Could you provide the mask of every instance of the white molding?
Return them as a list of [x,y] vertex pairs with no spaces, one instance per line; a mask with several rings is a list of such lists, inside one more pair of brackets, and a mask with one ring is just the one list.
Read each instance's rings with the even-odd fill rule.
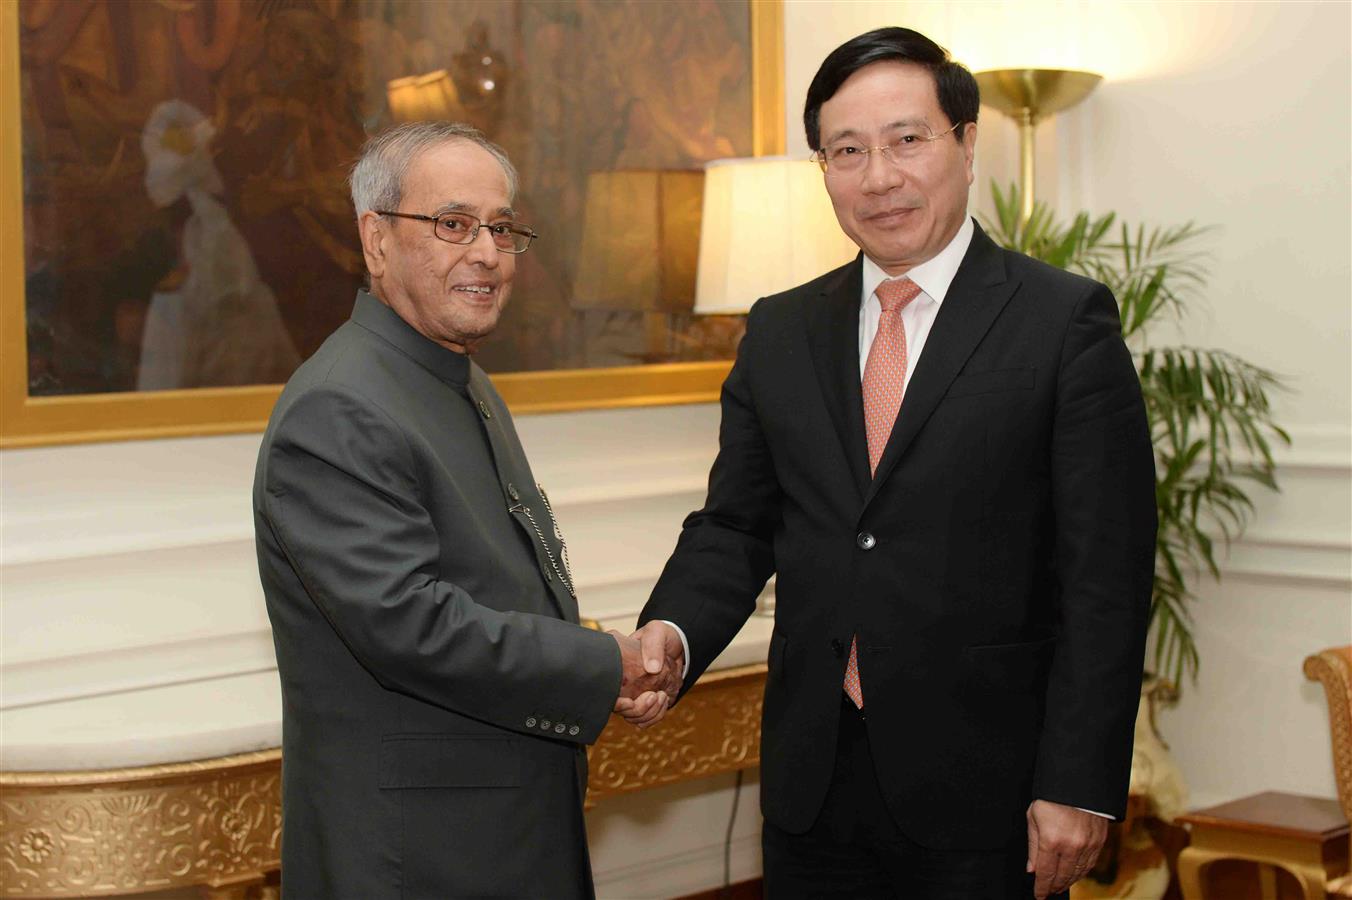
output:
[[[178,481],[156,491],[155,466],[169,456],[181,458],[187,449],[177,442],[148,442],[145,463],[99,504],[82,503],[92,475],[77,475],[68,495],[44,501],[64,483],[51,471],[28,470],[33,454],[5,453],[5,492],[0,535],[2,606],[37,616],[55,583],[69,596],[87,578],[91,604],[104,592],[93,574],[70,576],[71,562],[87,561],[88,572],[117,571],[118,602],[127,605],[126,620],[159,616],[162,582],[133,575],[139,571],[191,575],[202,563],[201,554],[234,557],[241,585],[252,576],[242,570],[252,555],[253,533],[245,478],[223,478],[257,450],[241,440],[208,454],[217,475],[212,490],[193,492],[181,471]],[[564,443],[547,428],[532,436],[556,450],[536,468],[574,545],[583,614],[623,631],[632,624],[658,577],[678,531],[680,512],[695,508],[703,497],[710,455],[706,430],[695,423],[680,433],[665,430],[623,447],[611,458],[598,455],[615,423],[599,416],[579,442]],[[1292,428],[1293,447],[1276,451],[1282,496],[1256,491],[1257,526],[1221,554],[1223,580],[1287,586],[1306,603],[1344,602],[1352,581],[1352,537],[1337,503],[1352,495],[1352,427],[1315,425]],[[0,709],[15,709],[75,699],[245,675],[275,668],[269,631],[235,615],[224,619],[168,621],[141,646],[81,644],[81,653],[71,653],[51,629],[36,631],[1,664]],[[239,588],[231,583],[203,588],[229,604]],[[122,447],[113,457],[119,470],[135,456]],[[87,467],[93,461],[76,454],[65,461]],[[79,614],[76,602],[64,614]],[[261,604],[261,594],[246,601]]]
[[[155,553],[193,547],[208,547],[255,541],[252,516],[238,511],[237,497],[229,502],[154,504],[138,513],[136,523],[117,522],[117,516],[76,515],[5,523],[0,529],[0,568],[92,558]],[[701,503],[706,489],[707,459],[699,475],[677,474],[642,482],[636,479],[567,487],[547,492],[562,521],[597,507],[621,505],[666,498],[691,497],[691,510]],[[155,524],[137,529],[136,525],[153,520]]]
[[1302,425],[1286,429],[1292,438],[1291,446],[1279,445],[1273,448],[1274,456],[1279,470],[1329,471],[1352,474],[1352,426],[1340,425]]
[[0,544],[4,548],[0,558],[0,567],[6,568],[87,559],[154,554],[183,549],[230,545],[245,542],[252,544],[254,536],[252,527],[245,529],[235,525],[202,524],[180,527],[81,535],[68,532],[69,522],[53,521],[48,528],[32,523],[25,523],[25,537],[16,541],[10,534],[11,528],[0,534]]
[[1333,538],[1323,534],[1254,530],[1246,534],[1227,548],[1220,546],[1218,555],[1223,584],[1226,579],[1242,579],[1261,582],[1341,589],[1352,589],[1352,537]]
[[0,710],[20,709],[34,706],[252,674],[277,669],[271,630],[264,628],[241,633],[214,635],[139,646],[120,646],[77,655],[50,657],[2,665],[3,685],[0,689]]
[[[106,505],[92,512],[85,503],[64,503],[49,507],[23,495],[0,508],[0,568],[78,559],[157,552],[189,547],[205,547],[253,540],[253,524],[247,493],[215,491],[185,503],[177,491],[158,495],[149,487],[134,505]],[[702,446],[695,448],[640,448],[608,458],[561,459],[551,465],[546,458],[535,468],[562,519],[582,518],[596,508],[686,496],[692,509],[699,505],[706,489],[711,452]],[[1286,477],[1306,475],[1352,477],[1352,427],[1337,425],[1308,425],[1290,429],[1293,445],[1274,447],[1279,483]],[[179,452],[181,448],[155,443],[156,452]]]
[[[627,866],[593,871],[598,900],[643,900],[673,897],[721,887],[724,862],[724,842],[677,854],[661,857],[646,856],[642,861]],[[760,877],[762,873],[761,840],[758,828],[755,835],[735,837],[731,843],[730,876],[732,884]],[[753,814],[759,818],[759,811],[741,809],[738,816]]]

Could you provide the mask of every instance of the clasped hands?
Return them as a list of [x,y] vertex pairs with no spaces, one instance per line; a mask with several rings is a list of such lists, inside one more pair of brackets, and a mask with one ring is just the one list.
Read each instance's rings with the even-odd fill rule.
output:
[[613,709],[628,722],[642,729],[657,723],[676,699],[681,689],[686,664],[682,640],[672,627],[660,621],[651,621],[628,637],[614,630],[608,632],[616,641],[621,651],[622,677],[620,693]]

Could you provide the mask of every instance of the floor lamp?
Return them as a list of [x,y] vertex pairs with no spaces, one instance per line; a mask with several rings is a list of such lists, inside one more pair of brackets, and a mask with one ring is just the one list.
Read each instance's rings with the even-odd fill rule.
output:
[[982,101],[1014,119],[1020,128],[1020,226],[1026,225],[1032,214],[1035,188],[1034,138],[1038,122],[1082,101],[1102,81],[1102,76],[1090,72],[1054,69],[999,69],[982,71],[975,74],[981,93]]

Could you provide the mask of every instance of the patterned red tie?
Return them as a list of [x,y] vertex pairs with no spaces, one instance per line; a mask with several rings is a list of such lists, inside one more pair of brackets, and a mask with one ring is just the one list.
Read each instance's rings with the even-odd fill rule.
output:
[[[875,473],[889,438],[901,404],[907,367],[907,344],[902,312],[922,291],[909,277],[881,282],[876,291],[882,308],[877,331],[870,348],[862,379],[863,403],[871,474]],[[844,680],[844,690],[859,709],[863,708],[863,697],[858,671],[856,637],[852,642]]]

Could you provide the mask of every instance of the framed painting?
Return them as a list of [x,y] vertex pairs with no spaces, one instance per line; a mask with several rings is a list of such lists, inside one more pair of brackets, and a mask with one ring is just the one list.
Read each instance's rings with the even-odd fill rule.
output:
[[701,166],[710,159],[783,153],[783,0],[700,0],[675,5],[626,0],[163,0],[20,0],[0,7],[0,447],[262,430],[284,380],[347,316],[364,275],[345,175],[365,138],[394,123],[424,118],[468,120],[506,148],[522,174],[516,206],[542,237],[520,260],[510,308],[478,358],[516,412],[713,400],[728,369],[741,321],[695,316],[692,307]]

